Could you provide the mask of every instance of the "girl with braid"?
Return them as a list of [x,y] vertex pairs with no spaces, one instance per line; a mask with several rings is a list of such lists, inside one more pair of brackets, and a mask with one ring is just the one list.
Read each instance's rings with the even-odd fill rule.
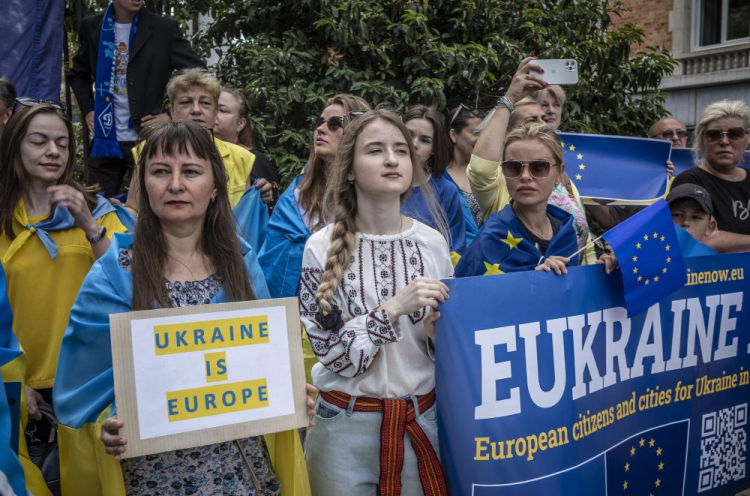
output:
[[[440,495],[448,494],[439,461],[435,404],[434,343],[437,304],[448,298],[448,287],[438,279],[453,277],[453,270],[445,235],[401,213],[401,207],[412,188],[427,180],[407,129],[396,114],[384,109],[369,112],[347,125],[329,175],[324,202],[326,217],[333,222],[311,236],[304,249],[300,287],[300,313],[318,362],[313,366],[312,379],[321,392],[316,403],[315,428],[309,431],[305,449],[313,494],[337,495],[414,494]],[[426,202],[432,210],[438,208],[430,188],[425,188]]]

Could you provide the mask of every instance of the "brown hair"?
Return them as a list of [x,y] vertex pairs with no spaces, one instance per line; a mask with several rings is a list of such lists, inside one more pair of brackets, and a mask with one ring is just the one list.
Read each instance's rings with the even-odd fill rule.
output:
[[402,205],[414,186],[421,186],[429,212],[437,222],[438,229],[445,237],[447,232],[444,219],[439,213],[439,206],[431,188],[426,183],[426,176],[412,143],[409,132],[399,115],[389,110],[379,109],[367,113],[353,121],[346,129],[339,144],[336,158],[331,168],[324,201],[326,217],[332,219],[333,225],[331,237],[332,241],[327,256],[324,272],[321,277],[316,297],[317,302],[323,315],[327,315],[332,309],[331,302],[336,289],[343,276],[343,270],[350,264],[350,257],[355,247],[357,203],[356,189],[348,178],[354,163],[357,139],[365,127],[377,121],[383,121],[397,127],[408,144],[413,173],[411,186],[401,196]]
[[74,180],[75,166],[75,152],[76,148],[74,131],[70,120],[53,107],[47,104],[40,104],[32,107],[24,107],[17,110],[9,120],[0,139],[0,232],[4,232],[7,238],[12,240],[16,237],[13,230],[13,218],[16,207],[24,194],[28,192],[27,174],[21,158],[21,146],[32,120],[39,115],[54,115],[63,121],[68,133],[68,159],[62,176],[58,179],[57,184],[70,186],[83,193],[90,210],[94,209],[97,204],[96,192],[97,186],[84,188]]
[[[323,209],[323,202],[326,186],[327,166],[321,158],[316,157],[314,145],[310,154],[308,167],[299,187],[299,203],[308,213],[310,219],[317,222],[310,230],[315,231],[326,225]],[[365,100],[350,94],[336,94],[326,102],[326,107],[336,104],[342,106],[345,114],[351,111],[370,111],[371,107]],[[345,129],[351,120],[345,117],[344,122]]]
[[443,175],[449,163],[449,148],[447,135],[444,125],[444,116],[435,108],[422,105],[415,105],[410,108],[404,116],[403,121],[405,123],[415,119],[427,119],[432,125],[434,134],[433,141],[433,153],[429,160],[428,164],[432,169],[434,175],[439,176]]
[[189,154],[209,161],[216,190],[215,200],[209,203],[205,216],[201,240],[201,249],[210,261],[229,301],[246,301],[254,299],[248,272],[244,263],[239,240],[235,234],[234,217],[228,198],[227,177],[223,162],[211,137],[206,129],[192,122],[169,122],[147,128],[137,170],[140,192],[139,216],[132,247],[133,310],[148,310],[154,308],[155,303],[164,308],[172,306],[164,282],[163,269],[167,262],[167,254],[160,220],[151,208],[146,185],[147,161],[158,154],[171,157]]
[[245,119],[245,125],[238,135],[238,142],[249,149],[252,149],[253,145],[252,138],[252,128],[249,117],[249,111],[246,97],[244,95],[239,89],[225,86],[221,88],[221,92],[230,94],[235,98],[238,104],[238,115],[239,119]]
[[168,83],[166,89],[169,102],[174,105],[177,94],[189,91],[190,87],[197,86],[205,89],[214,100],[217,106],[221,90],[221,86],[218,79],[203,69],[195,68],[185,70],[171,78]]

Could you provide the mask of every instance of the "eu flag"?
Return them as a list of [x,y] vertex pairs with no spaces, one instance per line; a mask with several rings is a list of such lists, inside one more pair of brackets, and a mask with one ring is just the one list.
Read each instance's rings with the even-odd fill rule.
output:
[[666,191],[668,177],[666,173],[666,162],[670,157],[671,143],[663,140],[627,137],[565,133],[559,133],[563,146],[566,171],[582,197],[590,198],[631,201],[651,200],[662,196]]
[[686,270],[675,229],[667,202],[661,199],[602,235],[612,247],[619,262],[623,281],[624,294],[629,315],[634,315],[640,313],[686,284]]

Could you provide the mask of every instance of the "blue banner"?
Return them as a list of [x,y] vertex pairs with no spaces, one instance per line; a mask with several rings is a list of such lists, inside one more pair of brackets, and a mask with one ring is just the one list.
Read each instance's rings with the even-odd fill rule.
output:
[[0,26],[3,35],[0,39],[0,75],[4,75],[16,88],[18,96],[22,96],[59,101],[61,92],[61,82],[63,47],[63,26],[64,0],[2,0],[2,20]]
[[750,487],[747,471],[748,406],[750,395],[750,302],[743,301],[750,274],[750,253],[685,258],[688,274],[686,285],[645,312],[628,318],[624,305],[622,278],[614,273],[607,276],[601,266],[573,267],[563,276],[537,271],[449,280],[450,298],[440,306],[441,316],[437,323],[436,372],[441,459],[451,494],[480,496],[579,495],[732,495]]
[[633,201],[652,200],[665,194],[667,184],[666,163],[669,159],[672,142],[661,140],[642,138],[566,133],[558,133],[562,141],[567,174],[580,193],[580,197],[603,199]]
[[[681,173],[696,166],[691,149],[685,148],[673,148],[671,154],[671,160],[675,168],[675,177]],[[740,163],[739,166],[746,169],[750,169],[750,151],[745,151],[743,155],[743,159]]]

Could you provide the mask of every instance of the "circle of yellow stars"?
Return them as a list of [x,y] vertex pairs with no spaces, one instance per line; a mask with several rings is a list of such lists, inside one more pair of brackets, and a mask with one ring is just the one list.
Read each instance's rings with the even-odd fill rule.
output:
[[[638,242],[636,244],[636,250],[640,250],[645,247],[645,246],[650,239],[652,246],[655,239],[663,244],[666,240],[665,236],[661,235],[654,231],[651,235],[647,234],[644,234],[642,239],[644,243]],[[634,266],[632,272],[636,277],[637,282],[643,282],[644,285],[648,285],[652,283],[659,283],[659,277],[658,273],[652,277],[644,280],[644,276],[639,271],[638,267]],[[662,275],[668,272],[667,266],[671,261],[671,256],[666,256],[665,263],[660,272]],[[671,250],[671,246],[668,244],[663,247],[667,253]],[[631,260],[634,264],[638,262],[638,256],[634,255]]]
[[[648,448],[645,447],[647,442],[642,436],[637,444],[638,448],[634,445],[630,448],[629,452],[631,457],[636,455],[638,449],[642,448],[651,449],[655,448],[653,451],[659,462],[657,465],[658,471],[663,471],[665,467],[665,463],[658,457],[662,456],[663,449],[657,445],[655,439],[651,438],[648,442]],[[662,481],[658,476],[654,482],[654,491],[661,487]],[[630,470],[630,463],[626,462],[624,466],[625,476],[626,478]],[[628,491],[629,482],[628,482],[627,477],[622,484],[623,491]],[[648,495],[650,496],[654,496],[653,492]]]
[[[585,171],[586,165],[582,162],[578,166],[578,173],[573,177],[578,181],[582,180],[583,178],[581,171]],[[576,154],[576,158],[578,161],[583,161],[584,155],[580,152]],[[575,145],[567,145],[567,148],[571,152],[577,151]],[[566,145],[564,142],[561,142],[562,148],[565,149]]]

